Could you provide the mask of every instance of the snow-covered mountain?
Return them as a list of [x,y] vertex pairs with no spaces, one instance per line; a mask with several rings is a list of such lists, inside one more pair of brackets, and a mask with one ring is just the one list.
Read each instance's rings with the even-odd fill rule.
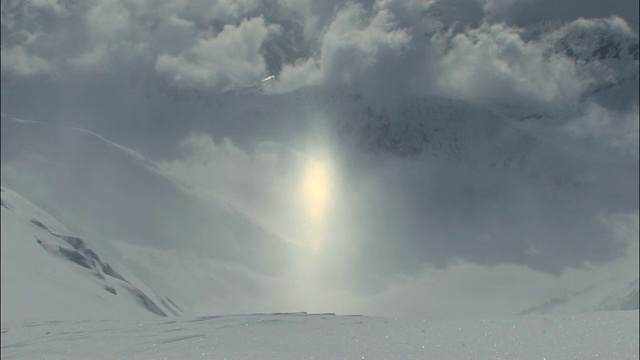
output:
[[[191,188],[139,154],[87,131],[54,126],[33,121],[20,120],[2,115],[2,184],[7,190],[3,194],[3,229],[17,222],[21,226],[12,240],[30,249],[13,258],[27,264],[30,252],[54,254],[72,262],[74,271],[94,276],[102,297],[123,293],[134,293],[147,309],[159,315],[181,313],[172,300],[186,308],[218,308],[221,313],[242,311],[246,305],[227,302],[225,298],[236,291],[247,292],[246,302],[259,302],[258,298],[249,294],[261,290],[260,277],[269,278],[285,271],[294,246],[269,233],[230,206]],[[128,283],[131,277],[122,272],[120,267],[128,269],[153,291],[146,290]],[[28,205],[30,210],[21,215],[11,209],[30,201],[39,205]],[[105,262],[103,254],[117,258],[123,264],[116,266],[110,261]],[[31,275],[27,272],[20,282],[29,283]],[[194,271],[201,276],[201,282],[193,281]],[[17,283],[17,279],[5,283]],[[13,292],[2,292],[8,296]]]
[[630,282],[624,286],[611,293],[596,306],[595,310],[604,310],[608,311],[615,310],[637,310],[639,307],[639,280],[637,279]]
[[538,36],[553,47],[554,51],[565,54],[577,60],[589,62],[611,59],[631,61],[639,61],[639,55],[638,49],[639,43],[638,36],[631,31],[618,24],[614,24],[615,18],[592,20],[596,23],[587,25],[585,21],[578,21],[567,24],[556,22],[547,22],[539,23],[529,26],[527,30],[531,31],[530,36]]
[[538,306],[533,307],[522,312],[521,314],[561,314],[566,313],[572,309],[579,309],[583,312],[606,311],[615,311],[638,310],[639,306],[638,292],[639,293],[638,279],[628,282],[623,278],[611,279],[609,283],[596,286],[591,286],[574,293],[561,297],[553,298]]
[[[93,133],[2,116],[3,186],[10,190],[3,192],[3,229],[15,222],[23,223],[20,238],[38,253],[52,253],[75,271],[94,275],[93,286],[105,294],[137,294],[137,303],[158,314],[181,314],[181,308],[193,309],[206,304],[223,313],[250,309],[248,305],[230,306],[226,299],[232,291],[272,291],[262,288],[260,277],[282,274],[296,249],[262,230],[244,215],[175,179],[172,175],[134,151],[110,142]],[[434,151],[429,156],[448,155],[443,162],[471,161],[480,148],[470,151],[468,146],[483,146],[487,154],[513,155],[496,164],[482,164],[478,166],[527,169],[527,157],[522,153],[501,153],[495,144],[526,150],[527,141],[535,147],[536,141],[490,112],[453,100],[426,101],[408,109],[425,109],[436,124],[446,128],[440,132],[433,123],[429,139],[416,139],[416,146],[426,146],[422,151]],[[633,302],[633,292],[637,293],[637,283],[627,291],[612,289],[609,285],[580,294],[560,312],[627,309]],[[13,211],[23,203],[30,204],[14,191],[29,194],[30,200],[43,204],[21,216]],[[367,112],[384,126],[386,113]],[[485,114],[476,123],[466,122],[470,114]],[[122,208],[137,209],[134,213],[127,212],[128,220],[118,215]],[[194,247],[208,260],[192,255],[188,247]],[[117,266],[105,258],[115,254],[121,262]],[[361,146],[373,146],[374,137],[362,140]],[[569,302],[564,299],[549,300],[552,305]],[[209,244],[199,243],[199,236],[210,240]],[[467,145],[456,142],[459,138],[469,139]],[[201,282],[191,281],[195,270]],[[206,222],[193,222],[202,216],[208,218]],[[551,306],[542,305],[538,310],[549,311]],[[237,280],[246,285],[234,290]],[[473,136],[491,140],[483,144]],[[260,300],[247,296],[248,304]],[[134,288],[130,279],[139,279]]]
[[[55,215],[73,210],[70,216],[85,226],[107,236],[138,244],[160,246],[175,246],[174,240],[189,235],[183,246],[192,245],[208,250],[215,242],[215,253],[245,262],[264,271],[277,271],[277,262],[266,263],[260,252],[261,247],[285,246],[281,240],[266,232],[230,206],[210,197],[203,197],[136,152],[108,141],[98,135],[84,130],[54,126],[33,121],[22,121],[2,115],[2,138],[3,184],[20,193],[27,193],[44,208]],[[124,215],[122,208],[130,210]]]
[[[598,74],[574,107],[541,107],[535,102],[506,103],[478,102],[427,95],[380,99],[356,87],[303,88],[293,93],[264,95],[261,84],[230,94],[221,94],[214,107],[218,121],[240,124],[245,117],[255,120],[263,133],[292,139],[288,145],[298,145],[294,134],[307,125],[303,119],[291,125],[291,118],[305,119],[309,113],[330,119],[329,128],[323,136],[345,156],[347,166],[360,166],[358,154],[349,159],[353,150],[374,162],[380,158],[399,157],[413,168],[466,169],[456,178],[470,193],[481,193],[487,189],[494,191],[505,184],[493,182],[503,174],[540,191],[540,198],[559,198],[565,201],[553,214],[544,214],[540,219],[553,218],[558,229],[533,235],[551,239],[576,219],[569,210],[577,198],[587,210],[596,197],[622,200],[611,210],[623,212],[638,206],[632,195],[638,178],[631,175],[637,168],[604,163],[591,166],[594,159],[587,153],[571,153],[546,136],[545,127],[561,128],[593,102],[607,110],[621,111],[637,100],[637,37],[616,27],[610,18],[592,24],[547,22],[536,24],[522,30],[521,37],[546,48],[549,54],[568,57],[583,71]],[[95,235],[96,243],[88,247],[101,254],[101,237],[117,241],[105,250],[123,253],[128,267],[150,287],[184,304],[195,300],[179,285],[166,283],[161,278],[170,261],[158,261],[157,249],[179,252],[199,252],[216,261],[242,264],[240,269],[217,264],[215,268],[236,276],[238,272],[252,276],[275,276],[285,271],[295,247],[267,231],[246,215],[225,204],[190,187],[142,155],[85,130],[17,119],[2,114],[2,185],[22,195],[65,224],[73,236]],[[313,55],[312,46],[300,35],[300,24],[293,20],[265,44],[265,59],[270,70],[276,73],[286,64]],[[485,218],[466,218],[467,223],[477,223],[472,235],[442,225],[448,222],[445,206],[436,206],[433,223],[409,229],[410,235],[421,239],[427,228],[432,236],[453,237],[461,244],[470,244],[479,233],[494,234]],[[422,199],[408,191],[401,181],[414,181],[421,187],[425,179],[406,178],[387,185],[402,188],[398,197],[407,196],[407,214],[426,212],[422,203],[443,205],[458,204],[457,194],[438,193]],[[169,88],[171,99],[177,102],[206,102],[211,93]],[[208,283],[198,300],[211,295],[218,286],[233,288],[226,275],[215,279],[202,275]],[[398,229],[379,229],[372,225],[371,234],[392,236],[406,227],[399,210]],[[518,261],[537,267],[526,244],[518,244],[522,254]],[[518,205],[519,216],[513,215],[510,223],[537,213]],[[190,272],[172,269],[177,278],[190,276]],[[629,294],[615,295],[613,302],[625,302]],[[517,229],[514,233],[538,231],[540,227]],[[558,240],[548,240],[548,248],[562,246]],[[578,229],[569,234],[579,237],[589,230]],[[553,264],[553,270],[578,264]],[[97,262],[93,270],[98,273],[106,271]],[[249,281],[251,287],[261,288],[255,279]],[[363,205],[363,214],[374,206]],[[468,206],[486,206],[480,202]]]
[[484,166],[507,168],[512,166],[524,168],[526,157],[541,143],[526,133],[510,125],[507,119],[485,107],[462,101],[438,98],[423,98],[400,102],[393,108],[365,105],[359,117],[354,118],[342,125],[341,135],[360,149],[367,152],[406,156],[423,154],[436,158],[442,158],[453,163],[462,161],[471,163],[486,162]]
[[[319,113],[332,120],[332,136],[364,152],[405,156],[426,155],[451,161],[475,162],[486,155],[491,159],[485,165],[491,167],[519,167],[540,148],[549,146],[537,127],[552,124],[559,127],[578,116],[591,101],[609,110],[622,111],[636,103],[638,96],[638,37],[619,17],[610,18],[564,21],[557,20],[536,22],[514,30],[524,43],[540,50],[548,62],[557,58],[571,62],[579,79],[585,83],[576,103],[554,107],[529,98],[516,101],[476,101],[408,92],[397,95],[384,94],[382,100],[363,84],[328,84],[322,88],[304,87],[287,94],[275,94],[267,92],[270,82],[256,83],[240,89],[230,89],[223,95],[217,96],[202,90],[168,86],[163,87],[164,94],[178,102],[206,103],[214,108],[217,121],[231,120],[239,124],[243,118],[259,119],[286,139],[289,129],[281,126],[282,119],[299,118],[304,125],[306,113]],[[299,14],[287,12],[280,8],[260,7],[267,19],[282,23],[280,31],[268,36],[261,48],[269,73],[277,78],[282,69],[299,61],[317,58],[322,44],[312,42],[305,37]],[[480,18],[467,8],[434,2],[422,15],[422,21],[440,24],[423,36],[432,36],[437,32],[449,34],[443,48],[450,49],[452,39],[466,30],[461,24],[473,24]],[[540,173],[541,169],[527,169],[531,173]]]
[[158,296],[127,270],[110,264],[90,247],[83,239],[72,235],[71,231],[49,214],[28,201],[18,194],[3,187],[1,191],[2,217],[2,321],[43,320],[97,318],[109,319],[139,317],[178,315],[180,309],[168,298]]
[[2,112],[0,123],[2,358],[192,358],[285,359],[318,358],[533,359],[638,358],[638,157],[639,37],[631,2],[451,0],[409,1],[141,1],[9,0],[1,2]]
[[371,153],[385,153],[402,156],[424,154],[456,161],[463,160],[476,161],[486,155],[493,159],[488,165],[494,167],[498,164],[512,165],[514,157],[524,159],[539,147],[549,145],[541,139],[544,135],[537,132],[537,126],[553,124],[557,126],[578,115],[589,102],[595,102],[610,110],[622,111],[638,101],[638,57],[639,37],[617,17],[603,19],[577,20],[572,22],[546,21],[528,25],[518,31],[519,36],[524,42],[543,49],[548,59],[554,56],[570,59],[579,73],[589,80],[578,102],[569,107],[550,108],[537,104],[534,100],[514,102],[473,102],[428,96],[423,98],[403,98],[389,106],[357,94],[350,96],[359,110],[342,117],[341,133],[343,137],[360,149]]

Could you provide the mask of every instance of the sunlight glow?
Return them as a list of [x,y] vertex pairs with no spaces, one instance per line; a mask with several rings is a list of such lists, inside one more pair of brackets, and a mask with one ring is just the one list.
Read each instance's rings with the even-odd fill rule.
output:
[[327,221],[328,214],[332,200],[332,172],[328,161],[318,158],[312,158],[304,168],[300,184],[299,194],[304,214],[305,238],[312,250],[319,251],[325,241]]

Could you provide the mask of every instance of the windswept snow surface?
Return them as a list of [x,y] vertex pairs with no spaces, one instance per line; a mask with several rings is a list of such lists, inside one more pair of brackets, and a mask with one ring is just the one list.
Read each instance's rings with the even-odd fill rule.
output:
[[133,321],[69,321],[2,324],[2,359],[30,358],[97,359],[129,358],[142,359],[191,359],[200,358],[223,359],[510,359],[638,359],[638,311],[622,311],[584,314],[568,317],[526,316],[487,320],[435,322],[355,316],[336,316],[328,314],[262,314]]

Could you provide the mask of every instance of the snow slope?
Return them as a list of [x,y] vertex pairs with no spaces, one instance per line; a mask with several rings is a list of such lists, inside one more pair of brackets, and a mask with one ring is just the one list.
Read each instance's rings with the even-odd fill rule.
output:
[[137,279],[126,272],[120,273],[119,267],[112,266],[91,249],[84,240],[74,236],[63,224],[16,193],[3,187],[1,212],[2,228],[1,255],[2,321],[11,321],[71,319],[94,319],[141,318],[167,315],[175,310],[162,304],[155,294]]
[[637,359],[639,355],[638,324],[638,310],[583,314],[569,317],[533,315],[489,320],[473,320],[442,322],[428,322],[417,319],[403,320],[371,317],[297,313],[285,314],[261,314],[135,321],[74,321],[11,323],[2,323],[2,358],[11,359],[48,357],[67,359],[81,358],[104,359],[121,358],[154,359],[164,358],[267,359],[531,359],[571,360],[576,359]]
[[[230,294],[260,290],[261,281],[284,271],[294,247],[256,225],[251,219],[226,204],[190,188],[138,153],[84,130],[54,126],[34,121],[26,121],[2,115],[2,185],[36,204],[43,212],[65,224],[64,231],[36,217],[55,234],[78,236],[90,242],[89,247],[100,254],[105,254],[121,262],[119,269],[128,269],[162,297],[153,302],[167,314],[172,313],[166,295],[186,310],[201,306],[223,313],[245,311],[247,306],[223,300]],[[255,302],[258,297],[247,294],[244,298]],[[268,307],[258,307],[259,311],[266,311]]]
[[205,251],[215,251],[214,257],[238,260],[264,272],[277,272],[278,261],[266,263],[260,252],[265,245],[286,252],[281,240],[263,230],[242,214],[227,205],[200,193],[196,194],[140,154],[109,141],[91,132],[74,128],[59,127],[33,121],[27,122],[2,115],[2,184],[21,194],[55,216],[64,216],[104,236],[135,244],[166,248],[177,245],[176,239],[183,239],[180,248],[198,248]]
[[613,277],[607,282],[587,287],[578,291],[562,297],[556,297],[548,300],[544,303],[521,312],[521,314],[549,314],[557,316],[578,311],[585,313],[597,311],[614,311],[639,310],[638,283],[638,279],[630,281],[625,281],[625,278]]

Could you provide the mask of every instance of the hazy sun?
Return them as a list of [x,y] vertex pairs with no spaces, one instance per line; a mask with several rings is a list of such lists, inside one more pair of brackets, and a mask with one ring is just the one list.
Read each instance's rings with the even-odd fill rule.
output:
[[309,246],[314,250],[320,250],[325,239],[326,234],[327,218],[332,198],[332,177],[331,168],[326,160],[315,158],[309,160],[304,169],[300,185],[300,198],[304,213],[306,235]]

